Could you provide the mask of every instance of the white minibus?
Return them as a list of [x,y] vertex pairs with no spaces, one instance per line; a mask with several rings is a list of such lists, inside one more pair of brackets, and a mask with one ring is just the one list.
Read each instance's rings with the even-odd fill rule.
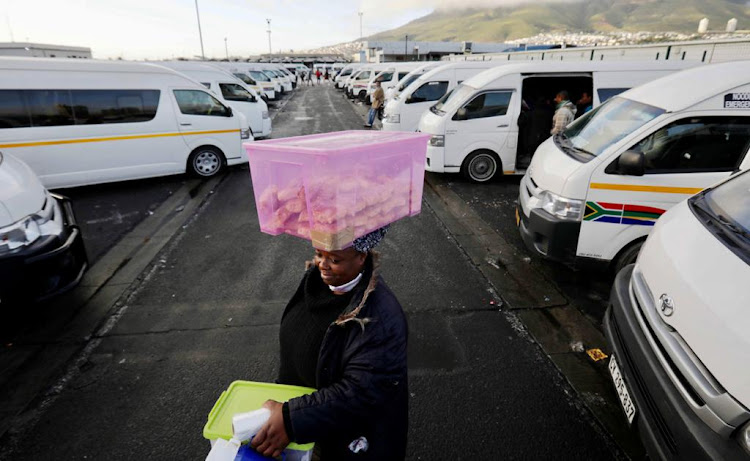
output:
[[88,265],[81,232],[76,222],[70,201],[62,196],[51,194],[44,188],[35,174],[26,164],[9,154],[0,152],[0,304],[5,309],[14,304],[25,308],[28,301],[41,301],[73,288],[81,279]]
[[215,65],[229,72],[233,75],[258,92],[267,101],[271,101],[276,99],[275,86],[270,77],[259,71],[251,70],[246,63],[230,62],[216,62]]
[[294,89],[292,83],[293,79],[289,77],[286,73],[282,71],[279,65],[273,64],[259,64],[265,73],[270,74],[274,77],[278,78],[282,88],[282,93],[290,92]]
[[357,99],[360,101],[364,102],[367,94],[367,86],[371,77],[381,69],[383,68],[383,65],[374,64],[362,68],[356,75],[354,73],[347,84],[347,94],[350,99]]
[[676,205],[660,218],[645,243],[635,265],[624,268],[616,278],[604,320],[604,329],[610,351],[608,366],[625,417],[633,430],[639,432],[650,459],[731,460],[746,460],[750,451],[750,368],[745,366],[750,345],[750,287],[750,172],[743,172],[714,187]]
[[[518,221],[521,236],[530,250],[545,257],[580,266],[610,266],[617,270],[634,261],[644,240],[659,217],[672,206],[735,172],[750,167],[750,158],[747,154],[750,142],[750,60],[718,64],[711,64],[674,73],[621,94],[583,116],[562,132],[540,145],[520,183]],[[620,72],[620,78],[636,79],[631,72]],[[594,76],[595,94],[604,86]]]
[[375,88],[375,82],[379,81],[384,92],[396,86],[398,82],[414,69],[420,67],[419,63],[391,63],[388,67],[372,74],[366,88],[366,103],[371,103],[370,97]]
[[250,138],[250,131],[246,117],[223,104],[209,91],[193,80],[177,72],[158,65],[116,61],[72,60],[2,57],[0,61],[0,143],[0,149],[18,157],[32,168],[47,188],[58,188],[158,176],[188,172],[203,177],[214,176],[224,166],[246,162],[242,142]]
[[383,131],[415,131],[418,127],[420,118],[424,112],[463,81],[491,67],[495,67],[504,64],[501,62],[464,62],[444,64],[425,73],[414,81],[397,97],[388,102],[384,108]]
[[[277,96],[284,93],[284,87],[281,78],[270,72],[261,65],[257,64],[248,63],[237,67],[245,69],[251,77],[258,81],[270,81],[273,85],[273,89]],[[262,79],[264,75],[266,79]]]
[[397,96],[415,80],[425,73],[444,64],[437,62],[424,64],[406,74],[406,75],[397,82],[397,84],[389,88],[385,92],[385,96],[387,102],[393,99]]
[[245,115],[251,128],[251,135],[255,138],[264,138],[271,135],[272,127],[267,105],[257,94],[253,89],[247,87],[242,81],[227,71],[211,64],[193,61],[165,61],[158,64],[177,71],[200,83],[214,93],[220,101]]
[[336,89],[344,89],[347,78],[351,76],[353,72],[354,72],[361,67],[361,64],[350,64],[342,68],[341,72],[336,75],[334,79]]
[[[423,114],[419,126],[419,130],[433,135],[427,154],[427,170],[439,173],[461,173],[474,182],[488,182],[497,174],[512,174],[524,172],[529,158],[541,141],[549,137],[554,111],[552,104],[556,94],[562,90],[567,91],[572,102],[578,101],[584,93],[593,96],[594,107],[611,96],[631,87],[660,77],[694,64],[658,62],[635,63],[631,62],[534,62],[502,65],[484,71],[467,80]],[[524,123],[533,118],[536,123]]]

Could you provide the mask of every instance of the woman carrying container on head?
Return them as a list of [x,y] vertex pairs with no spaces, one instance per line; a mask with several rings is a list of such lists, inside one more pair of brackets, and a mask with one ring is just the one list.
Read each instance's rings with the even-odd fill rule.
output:
[[282,317],[280,332],[281,357],[279,383],[317,388],[316,392],[283,403],[268,401],[264,406],[272,411],[271,418],[252,441],[252,446],[261,454],[276,456],[292,441],[299,443],[315,442],[322,460],[396,460],[405,458],[408,423],[407,345],[407,324],[401,305],[378,273],[378,255],[372,250],[386,234],[386,227],[354,240],[352,247],[337,251],[316,250],[312,265],[306,272],[296,292],[288,304]]

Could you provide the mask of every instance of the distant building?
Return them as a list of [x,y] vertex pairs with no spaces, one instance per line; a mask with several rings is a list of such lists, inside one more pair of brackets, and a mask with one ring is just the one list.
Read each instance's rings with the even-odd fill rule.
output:
[[42,57],[75,58],[91,59],[92,55],[91,48],[85,47],[79,47],[23,42],[0,42],[0,55],[11,56]]
[[262,54],[256,57],[250,57],[247,61],[284,64],[285,63],[303,63],[310,67],[314,63],[335,63],[348,62],[344,55],[333,53],[297,53],[292,52],[288,53],[284,53]]
[[358,62],[365,62],[376,63],[381,62],[426,61],[438,61],[444,56],[460,53],[468,54],[502,52],[515,45],[500,43],[449,42],[432,42],[408,40],[408,38],[402,41],[363,41],[361,50],[353,55],[353,61]]

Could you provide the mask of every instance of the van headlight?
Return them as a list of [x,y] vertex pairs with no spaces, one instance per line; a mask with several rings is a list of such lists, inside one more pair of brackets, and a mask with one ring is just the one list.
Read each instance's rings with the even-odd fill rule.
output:
[[445,137],[444,135],[434,135],[430,138],[429,142],[429,146],[436,147],[444,147]]
[[550,214],[564,220],[576,221],[580,221],[582,218],[584,207],[584,201],[580,200],[570,199],[563,197],[545,190],[541,195],[541,208]]
[[251,129],[249,128],[246,130],[240,130],[241,138],[242,139],[249,139],[251,136]]
[[386,115],[386,122],[393,123],[400,123],[400,114],[393,114],[389,115]]

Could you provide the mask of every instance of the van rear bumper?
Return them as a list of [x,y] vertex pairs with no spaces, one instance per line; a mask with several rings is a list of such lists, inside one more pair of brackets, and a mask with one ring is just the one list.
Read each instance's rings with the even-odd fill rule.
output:
[[650,456],[654,459],[729,460],[748,459],[748,456],[734,439],[722,437],[707,426],[690,407],[671,381],[652,349],[638,319],[640,307],[631,301],[629,286],[634,266],[630,265],[618,273],[611,292],[610,303],[604,317],[604,330],[610,349],[616,360],[630,395],[636,406],[636,413],[631,427],[637,430]]
[[56,196],[63,214],[64,226],[63,232],[59,236],[53,235],[44,236],[28,247],[0,259],[0,302],[27,301],[40,302],[69,290],[79,283],[88,266],[88,262],[80,229],[75,220],[70,200],[60,196]]
[[581,226],[581,222],[562,220],[551,215],[543,210],[536,208],[530,209],[530,216],[526,216],[518,205],[516,210],[519,217],[518,227],[523,241],[529,250],[546,258],[563,263],[572,265],[577,262],[576,253],[577,244]]

